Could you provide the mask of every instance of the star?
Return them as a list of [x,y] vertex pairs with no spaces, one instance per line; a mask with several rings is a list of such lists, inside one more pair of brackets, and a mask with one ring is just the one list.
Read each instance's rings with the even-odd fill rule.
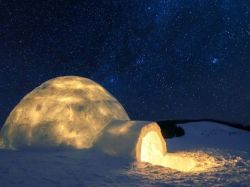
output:
[[137,59],[136,62],[137,65],[143,65],[145,62],[143,57],[141,57]]
[[111,76],[108,81],[109,83],[113,84],[117,83],[118,79],[119,78],[115,76]]
[[214,57],[214,58],[211,59],[211,63],[214,64],[218,64],[219,63],[219,59]]

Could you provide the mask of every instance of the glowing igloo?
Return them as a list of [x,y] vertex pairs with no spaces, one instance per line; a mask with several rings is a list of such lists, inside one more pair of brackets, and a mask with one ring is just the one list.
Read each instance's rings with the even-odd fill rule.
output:
[[23,98],[10,114],[2,128],[0,134],[0,147],[13,149],[32,148],[47,148],[70,147],[80,149],[85,149],[89,148],[98,150],[107,154],[112,155],[129,157],[140,162],[147,162],[155,165],[159,165],[182,171],[191,171],[196,165],[192,158],[186,158],[181,155],[171,153],[167,153],[166,143],[162,136],[160,128],[155,122],[131,121],[126,112],[121,105],[111,94],[98,84],[88,79],[74,76],[65,76],[56,78],[48,81],[33,90]]
[[7,147],[11,148],[32,147],[43,147],[66,146],[81,148],[89,148],[100,134],[103,128],[113,120],[129,120],[129,117],[121,105],[110,93],[97,83],[85,78],[73,76],[67,76],[63,77],[59,77],[48,81],[44,83],[25,96],[13,110],[7,119],[3,127],[1,132],[3,140],[3,144]]
[[24,97],[9,115],[1,131],[1,135],[3,144],[6,148],[16,149],[25,148],[41,148],[62,147],[67,146],[80,149],[85,148],[94,148],[112,155],[124,155],[132,157],[139,161],[148,161],[155,156],[166,153],[166,144],[162,136],[159,126],[153,122],[148,122],[130,121],[127,114],[121,105],[111,94],[98,84],[88,79],[74,76],[65,76],[56,78],[48,81],[36,88]]
[[93,81],[85,78],[73,76],[66,76],[64,77],[58,77],[45,82],[25,96],[12,111],[6,121],[1,131],[1,135],[4,146],[8,148],[19,149],[25,147],[30,147],[41,148],[67,146],[77,148],[87,148],[94,147],[106,153],[116,155],[130,155],[141,161],[141,154],[148,155],[141,151],[141,147],[152,135],[156,137],[151,141],[152,148],[156,147],[161,152],[166,152],[166,145],[161,133],[159,126],[153,122],[130,121],[129,117],[120,103],[106,90],[101,86]]

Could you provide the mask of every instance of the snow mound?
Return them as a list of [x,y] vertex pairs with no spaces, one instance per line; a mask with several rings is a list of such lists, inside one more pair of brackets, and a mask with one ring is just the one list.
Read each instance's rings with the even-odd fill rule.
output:
[[130,120],[126,112],[122,106],[110,93],[101,86],[93,81],[85,78],[73,76],[66,76],[49,80],[38,87],[25,96],[13,110],[8,117],[1,131],[2,140],[5,147],[15,149],[25,147],[33,147],[37,148],[46,147],[46,148],[50,147],[67,146],[77,148],[90,148],[99,136],[103,128],[113,120]]

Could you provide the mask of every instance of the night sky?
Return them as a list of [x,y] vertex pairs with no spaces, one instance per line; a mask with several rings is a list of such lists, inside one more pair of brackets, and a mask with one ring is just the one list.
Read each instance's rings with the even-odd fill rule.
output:
[[57,76],[70,75],[76,75],[93,79],[102,85],[114,95],[123,105],[131,119],[148,120],[209,118],[250,124],[250,1],[246,0],[237,1],[233,0],[126,0],[73,0],[63,1],[49,0],[23,1],[0,0],[0,128],[10,112],[23,96],[45,81]]

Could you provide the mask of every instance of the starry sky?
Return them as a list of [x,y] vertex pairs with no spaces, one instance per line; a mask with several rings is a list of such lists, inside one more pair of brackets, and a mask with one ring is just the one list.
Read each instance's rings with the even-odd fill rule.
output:
[[69,0],[45,0],[41,1],[33,0],[0,0],[0,126],[3,124],[9,113],[22,97],[43,82],[56,76],[75,75],[86,77],[97,81],[113,94],[123,105],[131,119],[146,120],[209,118],[250,124],[250,2],[246,0],[237,1],[231,0]]

